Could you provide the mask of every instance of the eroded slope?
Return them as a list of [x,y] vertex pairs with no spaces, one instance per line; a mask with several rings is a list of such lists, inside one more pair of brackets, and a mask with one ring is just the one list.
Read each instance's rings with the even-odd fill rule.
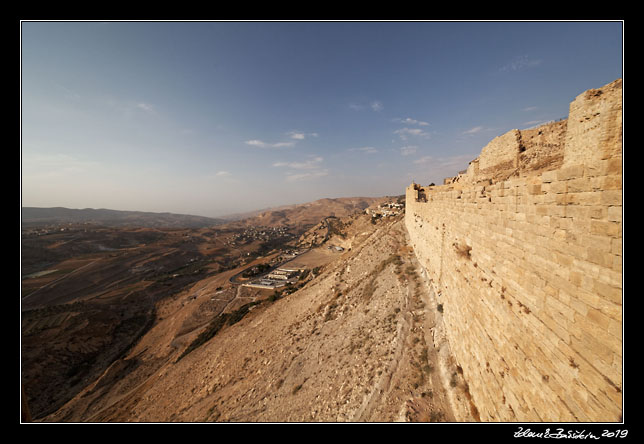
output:
[[[179,319],[186,307],[168,305],[158,312],[165,316],[130,353],[89,390],[83,393],[47,420],[152,422],[183,421],[287,422],[300,421],[457,421],[475,419],[476,410],[470,404],[466,387],[457,368],[451,363],[448,347],[442,338],[440,313],[409,247],[403,221],[398,218],[371,224],[367,215],[348,220],[344,243],[346,252],[324,267],[318,276],[297,292],[252,308],[239,322],[223,328],[211,339],[177,362],[177,357],[200,329],[178,342]],[[202,297],[209,297],[221,282],[201,283]]]

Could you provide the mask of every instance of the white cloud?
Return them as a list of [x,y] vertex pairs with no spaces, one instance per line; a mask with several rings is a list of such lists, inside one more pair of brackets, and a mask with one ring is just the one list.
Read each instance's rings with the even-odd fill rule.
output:
[[373,100],[367,104],[363,103],[359,103],[353,102],[348,104],[349,108],[355,111],[361,111],[369,107],[372,111],[378,112],[384,109],[384,106],[382,102],[377,100]]
[[298,140],[303,140],[308,137],[318,137],[318,134],[314,132],[312,133],[307,133],[296,131],[291,131],[287,133],[286,134],[286,135],[293,139]]
[[378,150],[376,148],[368,146],[364,146],[366,147],[352,148],[348,150],[353,152],[357,151],[358,152],[362,152],[368,154],[373,154],[378,152]]
[[151,105],[146,103],[141,102],[136,104],[136,108],[140,109],[148,113],[154,114],[156,111],[154,107],[154,106]]
[[253,146],[260,148],[276,148],[293,147],[295,144],[295,142],[289,142],[267,143],[260,140],[254,139],[250,140],[244,142],[248,145]]
[[407,125],[412,125],[427,126],[430,124],[427,122],[421,121],[407,117],[408,118],[402,119],[400,118],[394,119],[394,121],[403,123]]
[[424,157],[417,159],[412,162],[415,164],[425,164],[431,162],[434,158],[431,156],[424,156]]
[[394,134],[398,134],[401,139],[403,140],[407,140],[408,136],[423,137],[429,137],[429,133],[426,132],[419,128],[412,128],[407,127],[394,131]]
[[523,111],[528,112],[533,111],[538,109],[538,107],[536,106],[528,106],[530,107],[525,107],[523,110]]
[[511,61],[501,67],[500,70],[502,72],[515,71],[519,71],[530,68],[535,67],[541,64],[541,59],[533,59],[525,55],[515,57],[512,61]]
[[249,140],[245,142],[248,145],[254,146],[262,148],[266,147],[267,145],[266,143],[260,140],[253,139],[255,140]]
[[320,156],[312,156],[307,160],[303,161],[277,162],[273,163],[273,167],[283,167],[288,169],[285,175],[285,180],[288,182],[294,182],[309,179],[327,176],[330,170],[321,168],[324,159]]
[[218,171],[216,174],[216,176],[221,177],[227,177],[231,175],[231,173],[227,171]]
[[302,180],[327,176],[330,172],[326,169],[312,172],[292,174],[287,174],[285,179],[289,182],[294,182]]
[[416,153],[418,148],[418,146],[404,146],[400,148],[400,154],[404,156],[412,155]]
[[483,130],[485,128],[482,126],[477,126],[463,132],[463,134],[475,134]]
[[375,111],[380,111],[385,108],[384,107],[383,104],[379,101],[372,101],[370,105],[372,110]]
[[546,122],[547,121],[541,120],[533,120],[531,121],[525,122],[524,121],[523,126],[532,126],[539,125]]
[[323,157],[317,156],[303,162],[277,162],[273,163],[273,167],[285,167],[293,169],[313,169],[318,167],[323,160]]

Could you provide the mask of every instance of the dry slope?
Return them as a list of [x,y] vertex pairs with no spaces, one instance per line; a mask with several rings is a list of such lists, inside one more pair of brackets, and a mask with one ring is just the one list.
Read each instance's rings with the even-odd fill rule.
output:
[[[257,306],[236,324],[224,328],[210,340],[177,362],[176,358],[184,348],[169,347],[170,337],[177,333],[167,319],[163,332],[154,327],[119,365],[95,384],[46,420],[53,421],[135,421],[156,422],[179,421],[287,422],[402,421],[468,421],[476,419],[477,413],[458,368],[451,361],[449,350],[442,333],[441,314],[407,243],[407,234],[401,217],[371,224],[369,216],[361,215],[347,220],[346,252],[330,263],[305,288],[273,302]],[[148,362],[148,372],[130,372],[138,378],[127,383],[128,362]],[[79,408],[98,386],[108,388],[109,393]]]

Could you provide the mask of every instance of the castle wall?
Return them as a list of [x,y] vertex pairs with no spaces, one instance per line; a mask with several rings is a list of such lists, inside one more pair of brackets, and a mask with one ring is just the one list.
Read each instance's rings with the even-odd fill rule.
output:
[[[426,200],[417,201],[418,189],[407,187],[406,224],[416,255],[430,277],[440,304],[451,350],[462,369],[482,421],[543,421],[547,422],[588,421],[620,421],[622,412],[622,203],[621,110],[621,79],[591,94],[584,93],[571,104],[568,122],[549,125],[558,135],[552,140],[566,140],[555,151],[547,150],[548,134],[540,134],[545,153],[564,152],[545,172],[534,171],[505,180],[421,188]],[[490,167],[482,153],[478,172]],[[590,113],[590,123],[578,117]],[[471,167],[465,177],[476,169]]]
[[519,130],[512,130],[504,134],[495,138],[491,141],[483,148],[479,157],[479,170],[477,179],[481,180],[494,178],[501,174],[509,175],[517,168],[521,137]]
[[564,155],[566,164],[571,165],[582,163],[593,164],[598,160],[605,159],[621,155],[622,119],[622,83],[620,79],[600,89],[589,90],[578,96],[570,105],[569,118]]
[[567,131],[567,119],[562,121],[552,122],[533,129],[525,130],[520,130],[521,138],[521,147],[519,157],[519,163],[518,167],[520,171],[545,171],[561,168],[563,161],[564,148]]

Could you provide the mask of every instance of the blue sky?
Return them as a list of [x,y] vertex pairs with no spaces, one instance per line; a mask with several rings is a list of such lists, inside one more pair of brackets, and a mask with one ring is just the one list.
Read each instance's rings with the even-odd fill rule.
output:
[[22,22],[21,29],[22,206],[97,208],[184,213],[216,217],[232,213],[332,197],[399,195],[410,182],[437,183],[465,168],[491,139],[513,128],[520,129],[567,116],[569,103],[580,93],[623,77],[623,22],[255,22]]

